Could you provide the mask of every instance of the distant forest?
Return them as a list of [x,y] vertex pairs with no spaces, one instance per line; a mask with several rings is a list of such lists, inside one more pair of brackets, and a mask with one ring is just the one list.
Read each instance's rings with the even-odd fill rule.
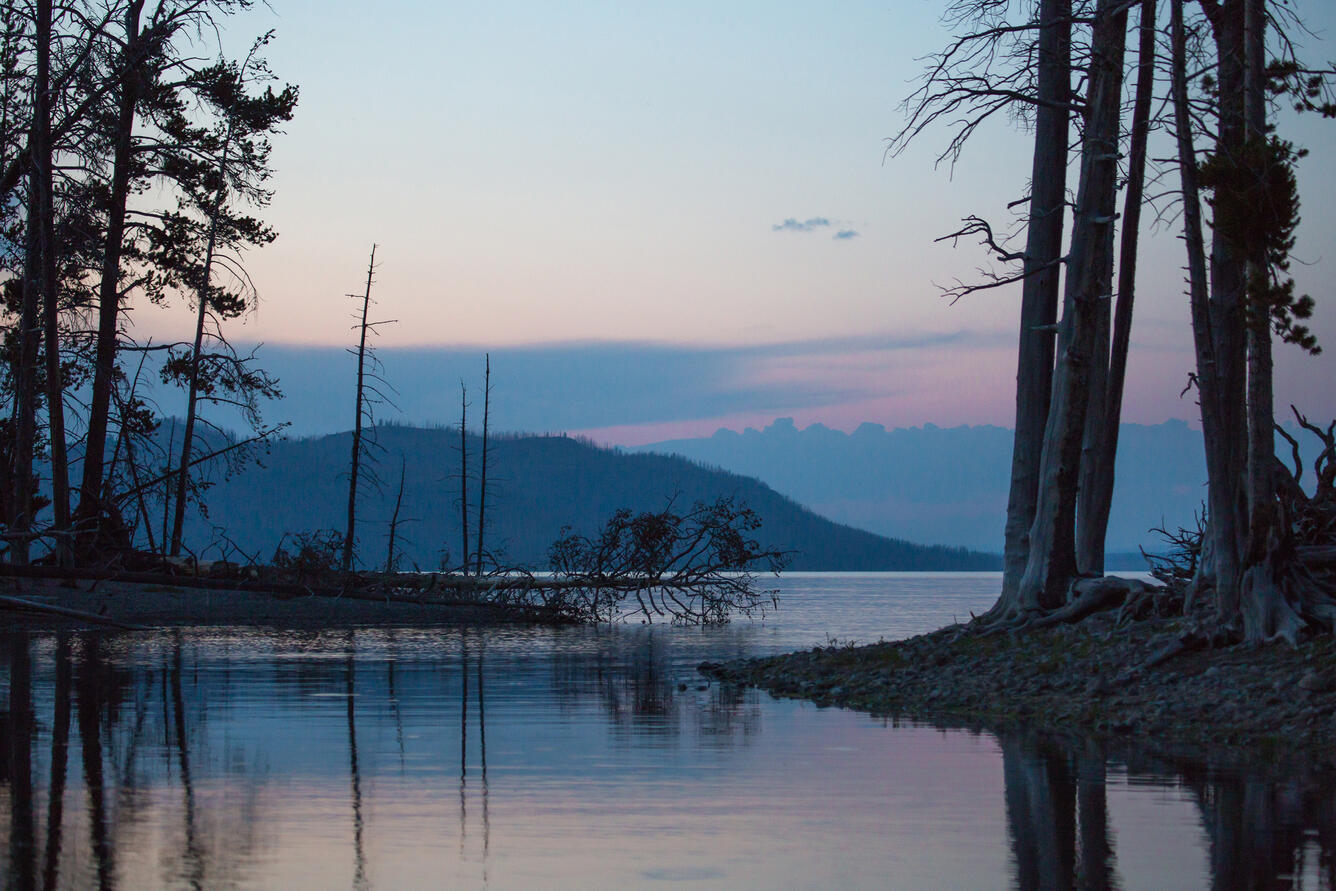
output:
[[[658,511],[672,499],[681,509],[729,495],[755,510],[764,523],[757,534],[760,544],[792,552],[789,568],[799,570],[889,571],[894,570],[999,570],[1001,557],[952,547],[920,545],[888,538],[826,520],[753,478],[705,467],[678,457],[625,453],[564,436],[509,435],[490,439],[486,545],[497,563],[541,569],[547,566],[547,550],[564,528],[593,535],[616,510]],[[258,466],[251,465],[230,478],[213,479],[206,494],[207,516],[190,516],[186,537],[202,558],[268,561],[284,536],[340,528],[346,511],[349,432],[319,437],[276,441]],[[355,563],[368,569],[385,567],[389,524],[398,493],[401,465],[405,477],[396,550],[401,553],[400,569],[458,567],[462,543],[459,506],[460,440],[458,428],[377,427],[374,468],[380,483],[360,490]],[[469,433],[465,441],[469,455],[469,488],[476,493],[481,437]],[[476,523],[476,504],[469,519]]]

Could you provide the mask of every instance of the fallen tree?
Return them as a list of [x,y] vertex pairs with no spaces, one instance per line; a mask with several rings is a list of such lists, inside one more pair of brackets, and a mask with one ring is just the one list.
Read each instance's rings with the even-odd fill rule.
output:
[[544,604],[581,621],[600,622],[636,616],[647,622],[660,617],[687,624],[726,623],[732,613],[752,615],[777,606],[776,592],[757,587],[756,569],[778,573],[785,563],[785,553],[763,547],[750,535],[762,525],[755,512],[725,496],[712,504],[695,503],[689,510],[678,514],[671,503],[661,511],[635,514],[625,508],[616,512],[595,538],[568,533],[552,545],[549,556],[556,586],[543,589],[548,598]]

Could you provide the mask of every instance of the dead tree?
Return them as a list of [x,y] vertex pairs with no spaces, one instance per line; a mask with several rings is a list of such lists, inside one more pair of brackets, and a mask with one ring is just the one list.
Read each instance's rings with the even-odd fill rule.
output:
[[368,336],[379,323],[369,322],[369,308],[371,304],[371,291],[374,278],[376,245],[372,246],[364,292],[361,296],[360,319],[356,327],[359,333],[358,345],[355,353],[357,365],[354,424],[352,434],[347,511],[347,522],[340,563],[341,572],[351,572],[352,566],[356,526],[356,504],[359,479],[363,468],[363,424],[368,404],[366,397],[368,349]]
[[1097,303],[1108,300],[1110,287],[1124,49],[1127,29],[1127,8],[1111,0],[1100,0],[1096,8],[1092,33],[1086,124],[1082,142],[1081,166],[1058,347],[1059,361],[1049,410],[1041,462],[1039,497],[1030,536],[1030,553],[1017,597],[1021,611],[1048,610],[1061,606],[1077,573],[1074,530],[1080,462],[1090,391],[1090,369],[1096,363]]
[[388,527],[388,540],[385,573],[389,574],[396,571],[397,555],[395,550],[398,529],[401,524],[400,516],[406,475],[406,457],[401,454],[401,470],[393,512]]
[[485,353],[484,400],[484,407],[480,461],[478,517],[477,522],[477,556],[475,570],[475,575],[482,576],[483,571],[485,518],[488,471],[490,387],[490,355]]
[[1038,67],[1036,89],[1035,132],[1018,353],[1015,431],[1004,549],[1004,579],[1000,603],[1011,600],[1018,589],[1030,550],[1030,534],[1038,497],[1040,459],[1051,394],[1065,212],[1071,85],[1071,0],[1041,0],[1039,11]]
[[1113,313],[1107,377],[1098,423],[1088,423],[1077,517],[1077,565],[1083,574],[1098,574],[1103,572],[1105,540],[1114,487],[1114,472],[1121,421],[1121,413],[1135,295],[1140,221],[1144,198],[1148,146],[1156,71],[1156,0],[1141,0],[1140,9],[1137,79],[1133,109],[1117,277],[1117,304]]
[[51,47],[53,32],[51,0],[36,0],[36,58],[31,145],[33,160],[29,174],[32,183],[29,226],[36,229],[37,275],[34,283],[40,291],[42,304],[47,401],[48,441],[50,449],[55,540],[54,554],[63,562],[69,544],[61,534],[70,528],[70,500],[64,412],[64,394],[58,302],[54,191],[54,152],[51,129]]
[[626,508],[616,512],[594,538],[572,533],[568,530],[548,551],[555,584],[540,591],[543,607],[582,622],[603,622],[634,616],[649,622],[661,617],[688,624],[726,623],[733,611],[748,615],[776,605],[776,592],[757,588],[756,571],[778,572],[787,560],[783,552],[762,546],[753,536],[761,525],[759,517],[747,507],[725,496],[710,504],[696,502],[689,510],[679,513],[670,502],[663,511],[635,514]]
[[462,573],[467,575],[470,561],[469,538],[468,481],[467,442],[467,409],[466,386],[461,379],[461,416],[459,428],[460,438],[459,450],[460,454],[460,468],[459,472],[460,486],[459,502],[461,522],[462,554]]

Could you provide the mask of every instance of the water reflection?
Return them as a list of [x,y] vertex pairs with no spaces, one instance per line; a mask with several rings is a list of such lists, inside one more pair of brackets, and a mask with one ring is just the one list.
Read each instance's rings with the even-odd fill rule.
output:
[[1007,734],[1000,737],[1006,786],[1007,828],[1019,888],[1111,888],[1119,886],[1107,803],[1108,771],[1111,764],[1143,784],[1187,789],[1196,805],[1209,851],[1207,870],[1213,889],[1291,888],[1336,888],[1336,788],[1331,777],[1301,771],[1278,775],[1268,767],[1217,769],[1203,763],[1134,751],[1105,752],[1098,743],[1031,734]]
[[0,638],[6,697],[0,719],[0,816],[5,884],[11,888],[273,887],[578,884],[594,875],[637,883],[666,877],[709,884],[894,884],[997,885],[1002,878],[1024,889],[1211,884],[1215,888],[1336,887],[1336,794],[1331,777],[1315,773],[1226,769],[1063,737],[1011,731],[995,735],[879,725],[865,716],[773,700],[755,691],[704,684],[688,669],[670,635],[463,631],[346,631],[323,634],[86,634]]

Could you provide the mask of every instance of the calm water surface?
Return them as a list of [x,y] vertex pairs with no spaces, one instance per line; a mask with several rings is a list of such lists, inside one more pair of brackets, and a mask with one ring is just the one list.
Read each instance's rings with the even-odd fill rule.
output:
[[52,635],[3,639],[0,666],[8,692],[0,730],[0,863],[11,887],[221,888],[622,887],[895,888],[1098,887],[1336,887],[1336,793],[1322,778],[1226,771],[1108,752],[1093,742],[935,730],[703,683],[693,668],[701,660],[916,634],[989,607],[1000,582],[994,574],[795,574],[782,579],[781,612],[764,620],[711,629],[630,626],[596,629],[341,630],[318,633],[230,631]]

